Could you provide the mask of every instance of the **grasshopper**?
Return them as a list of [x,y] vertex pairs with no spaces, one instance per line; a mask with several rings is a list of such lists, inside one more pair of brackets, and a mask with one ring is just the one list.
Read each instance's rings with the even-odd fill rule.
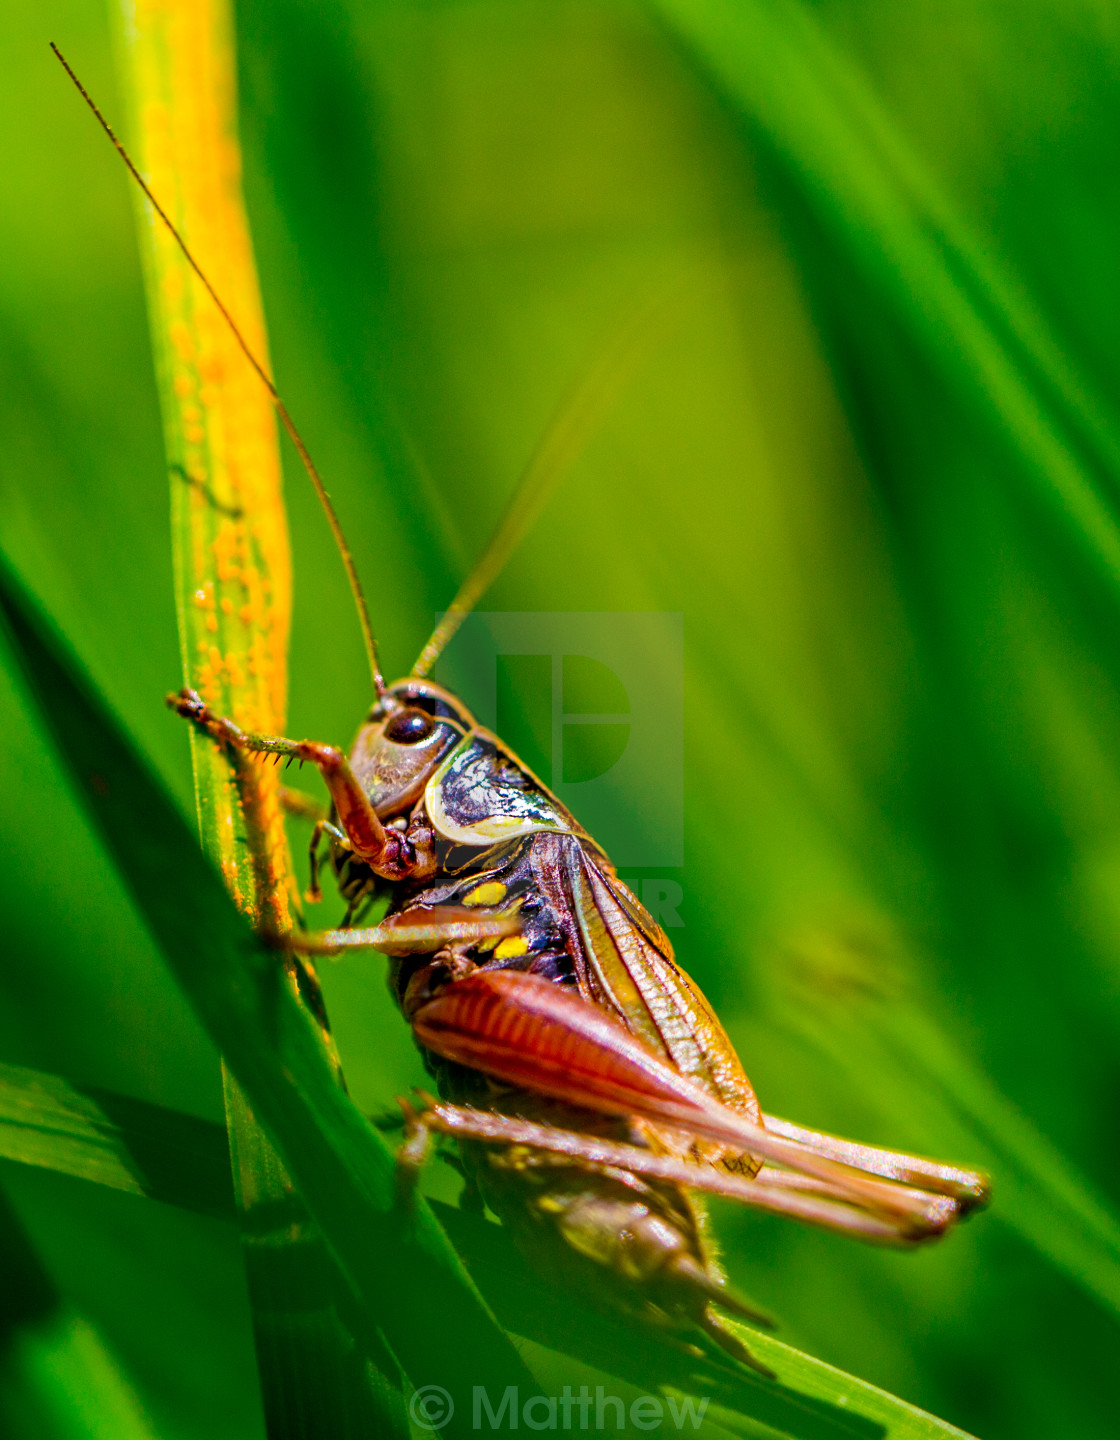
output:
[[[987,1179],[977,1172],[836,1137],[764,1114],[742,1065],[708,1000],[676,961],[666,936],[580,823],[499,737],[480,726],[457,696],[428,677],[440,654],[542,504],[542,478],[531,466],[493,540],[407,676],[387,686],[357,575],[329,498],[274,384],[93,102],[59,54],[59,58],[210,294],[263,382],[328,514],[350,580],[366,645],[375,697],[348,754],[333,744],[246,732],[189,688],[167,697],[171,707],[222,746],[253,756],[295,759],[317,766],[332,799],[311,836],[311,900],[319,899],[319,858],[323,842],[349,911],[341,929],[282,937],[291,950],[326,954],[363,946],[388,955],[390,989],[422,1052],[438,1093],[404,1105],[408,1134],[400,1156],[406,1171],[421,1163],[432,1133],[456,1139],[467,1183],[466,1202],[491,1207],[539,1272],[599,1305],[686,1336],[698,1327],[734,1357],[769,1375],[719,1313],[725,1310],[761,1325],[769,1320],[729,1288],[705,1234],[700,1196],[710,1193],[872,1243],[912,1245],[940,1236],[987,1199]],[[375,927],[349,924],[370,898],[388,894],[388,911]]]

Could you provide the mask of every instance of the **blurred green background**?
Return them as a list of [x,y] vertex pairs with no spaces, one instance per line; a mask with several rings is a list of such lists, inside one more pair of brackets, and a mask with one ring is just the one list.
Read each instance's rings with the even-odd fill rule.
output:
[[[1120,134],[1120,18],[1096,0],[591,3],[587,0],[243,0],[237,6],[245,180],[279,384],[332,490],[365,579],[389,671],[405,671],[481,546],[558,400],[593,365],[621,318],[653,294],[671,294],[674,315],[488,599],[488,610],[683,611],[685,632],[685,859],[677,950],[721,1012],[767,1109],[804,1122],[993,1169],[995,1205],[939,1249],[887,1254],[720,1206],[714,1218],[732,1278],[781,1316],[784,1338],[989,1439],[1114,1436],[1120,1411],[1120,1159],[1116,1154],[1120,1024],[1120,464],[1120,192],[1111,181]],[[46,50],[56,39],[111,117],[121,117],[108,12],[92,0],[8,0],[2,34],[0,248],[0,524],[3,542],[187,807],[191,805],[186,737],[160,701],[178,679],[164,459],[126,176]],[[219,1066],[71,801],[15,681],[0,673],[3,948],[0,1057],[221,1119]],[[161,1435],[239,1437],[262,1433],[247,1304],[234,1234],[220,1223],[9,1164],[1,1178],[56,1283],[107,1340]],[[287,455],[296,580],[290,732],[345,742],[369,700],[359,636],[325,525]],[[352,1090],[372,1110],[422,1075],[409,1038],[387,999],[377,956],[337,962],[323,978]]]

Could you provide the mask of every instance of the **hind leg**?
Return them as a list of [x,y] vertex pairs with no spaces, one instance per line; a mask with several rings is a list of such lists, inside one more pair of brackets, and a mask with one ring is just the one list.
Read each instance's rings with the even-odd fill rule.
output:
[[952,1198],[958,1203],[962,1217],[974,1209],[982,1207],[989,1201],[989,1178],[981,1172],[964,1169],[910,1154],[871,1146],[800,1126],[767,1114],[762,1117],[766,1131],[803,1146],[811,1153],[867,1173]]
[[[865,1171],[815,1152],[810,1146],[774,1133],[734,1111],[650,1052],[608,1014],[551,982],[515,971],[479,971],[445,985],[410,1017],[418,1041],[436,1054],[520,1088],[600,1114],[636,1117],[675,1133],[702,1137],[822,1183],[806,1187],[771,1185],[747,1190],[790,1214],[815,1208],[822,1224],[835,1220],[838,1228],[862,1229],[868,1238],[920,1239],[943,1232],[961,1211],[957,1200]],[[694,1187],[716,1191],[705,1166],[694,1166]]]

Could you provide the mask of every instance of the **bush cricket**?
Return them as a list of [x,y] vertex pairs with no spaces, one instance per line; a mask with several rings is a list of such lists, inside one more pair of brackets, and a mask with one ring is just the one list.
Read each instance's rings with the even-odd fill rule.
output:
[[[401,1166],[419,1165],[431,1132],[457,1139],[470,1202],[491,1207],[538,1271],[598,1304],[686,1337],[698,1327],[735,1358],[769,1374],[722,1319],[718,1307],[761,1325],[769,1321],[729,1289],[705,1236],[699,1195],[708,1192],[870,1242],[909,1245],[940,1236],[987,1199],[987,1178],[976,1172],[831,1136],[764,1114],[733,1047],[702,992],[676,962],[669,941],[590,835],[499,737],[481,727],[457,697],[429,678],[438,657],[527,527],[540,502],[521,485],[499,530],[405,679],[386,685],[360,584],[336,516],[301,438],[270,377],[103,117],[57,50],[59,59],[227,322],[268,392],[327,513],[352,586],[376,695],[348,755],[334,745],[245,732],[188,688],[167,702],[220,745],[257,757],[307,761],[319,769],[332,801],[312,832],[310,900],[318,899],[319,854],[324,841],[348,912],[341,929],[281,937],[289,949],[318,954],[365,946],[387,954],[392,990],[439,1091],[404,1103],[407,1131]],[[350,923],[370,898],[388,894],[388,910],[373,928]]]

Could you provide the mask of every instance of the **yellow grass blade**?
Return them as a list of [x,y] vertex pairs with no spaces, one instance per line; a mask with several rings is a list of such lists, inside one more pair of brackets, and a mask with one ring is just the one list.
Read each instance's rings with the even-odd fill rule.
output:
[[[292,579],[275,415],[269,396],[170,234],[137,193],[143,220],[146,280],[171,482],[177,601],[185,682],[242,725],[270,733],[284,730]],[[134,159],[261,361],[267,366],[267,347],[259,289],[240,187],[240,154],[236,129],[231,16],[223,0],[193,0],[189,6],[160,0],[139,0],[126,9],[124,65],[134,110]],[[275,772],[255,763],[238,775],[209,742],[194,738],[194,763],[204,842],[220,865],[236,900],[256,921],[287,928],[288,867]]]
[[[273,397],[175,238],[139,192],[145,247],[145,273],[171,486],[176,598],[184,679],[217,710],[256,732],[282,733],[285,724],[291,597],[290,555]],[[133,105],[134,162],[266,374],[270,374],[261,300],[240,184],[232,20],[226,0],[138,0],[126,6],[123,69]],[[289,1433],[294,1405],[331,1417],[332,1434],[347,1435],[353,1426],[403,1434],[392,1357],[366,1349],[367,1364],[351,1364],[354,1341],[333,1299],[344,1291],[341,1280],[271,1144],[258,1126],[232,1076],[226,1074],[226,1108],[267,1424],[270,1434]],[[229,755],[192,733],[196,793],[203,841],[240,907],[259,927],[278,933],[290,929],[291,870],[275,768],[258,759]],[[290,1255],[298,1251],[303,1267],[321,1270],[326,1295],[317,1309],[293,1289]],[[259,1216],[286,1215],[283,1233],[264,1232]]]

